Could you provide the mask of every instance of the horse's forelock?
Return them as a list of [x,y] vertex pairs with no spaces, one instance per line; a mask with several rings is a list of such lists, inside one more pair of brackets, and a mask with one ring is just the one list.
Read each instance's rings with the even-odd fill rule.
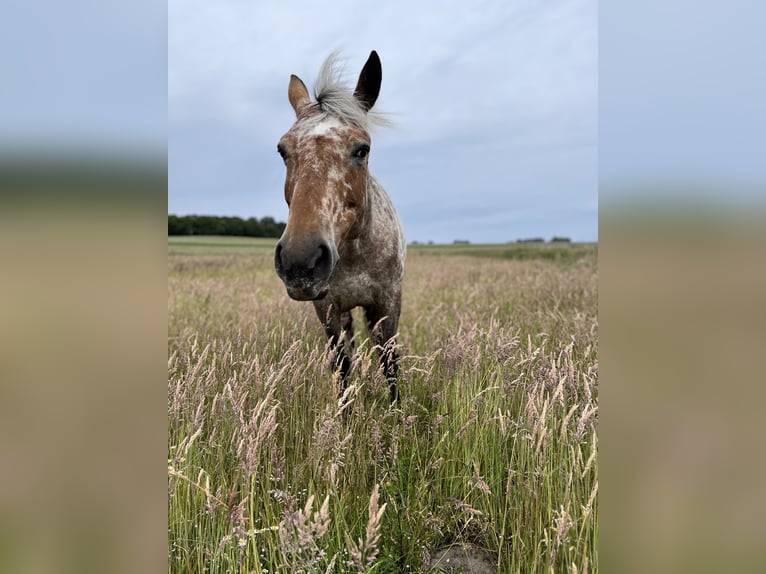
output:
[[346,86],[343,80],[343,67],[339,52],[335,50],[326,58],[321,67],[316,81],[314,90],[315,100],[314,106],[320,112],[349,122],[363,130],[368,131],[373,126],[387,126],[391,123],[381,114],[373,111],[366,111],[358,99],[354,96],[353,91]]

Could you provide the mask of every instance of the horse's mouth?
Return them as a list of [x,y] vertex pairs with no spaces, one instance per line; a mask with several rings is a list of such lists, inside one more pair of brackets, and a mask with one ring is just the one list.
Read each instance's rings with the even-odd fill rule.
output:
[[325,287],[318,289],[318,290],[312,287],[294,286],[286,286],[287,293],[290,298],[297,301],[313,301],[325,299],[329,291],[329,287]]

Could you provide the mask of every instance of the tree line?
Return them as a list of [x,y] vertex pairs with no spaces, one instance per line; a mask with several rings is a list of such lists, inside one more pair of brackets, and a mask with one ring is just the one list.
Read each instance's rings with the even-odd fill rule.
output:
[[246,219],[234,216],[189,215],[185,216],[168,215],[168,235],[223,235],[280,238],[287,224],[275,221],[273,217],[267,216],[260,219],[253,217]]

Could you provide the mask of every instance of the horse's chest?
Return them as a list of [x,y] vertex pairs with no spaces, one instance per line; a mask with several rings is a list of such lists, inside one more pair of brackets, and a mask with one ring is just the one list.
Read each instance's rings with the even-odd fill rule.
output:
[[333,279],[329,295],[339,306],[345,309],[349,309],[358,306],[370,306],[376,299],[376,294],[379,293],[380,287],[375,279],[367,272],[358,270],[353,272],[347,271],[342,271],[336,274]]

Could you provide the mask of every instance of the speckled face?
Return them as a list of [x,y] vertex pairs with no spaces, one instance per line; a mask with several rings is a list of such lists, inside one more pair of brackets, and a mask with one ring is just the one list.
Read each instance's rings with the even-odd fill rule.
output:
[[325,295],[334,267],[338,260],[338,251],[343,242],[356,236],[363,226],[367,199],[367,160],[370,149],[370,138],[367,132],[351,124],[310,108],[299,113],[297,121],[279,142],[278,151],[283,158],[287,169],[284,192],[289,211],[287,226],[278,248],[277,271],[285,283],[290,297],[300,300],[317,299]]
[[280,141],[278,148],[283,156],[287,170],[285,186],[285,198],[290,209],[288,223],[290,233],[299,235],[314,232],[319,228],[332,239],[337,246],[350,235],[359,215],[363,213],[366,195],[367,159],[370,148],[370,139],[368,134],[358,128],[344,124],[335,117],[315,117],[299,120]]

